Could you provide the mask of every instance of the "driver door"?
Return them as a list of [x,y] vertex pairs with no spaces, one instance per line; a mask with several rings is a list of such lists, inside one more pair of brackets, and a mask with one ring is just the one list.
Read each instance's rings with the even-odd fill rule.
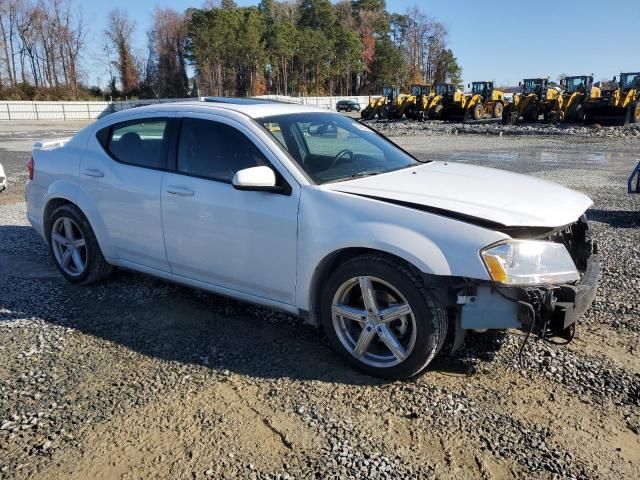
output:
[[[162,181],[161,200],[167,259],[173,273],[232,291],[240,292],[291,305],[295,297],[298,204],[300,196],[299,186],[253,133],[241,124],[222,116],[190,114],[182,118],[174,172],[166,172]],[[273,168],[281,185],[290,187],[286,193],[237,190],[231,183],[234,173],[241,169],[265,165]]]

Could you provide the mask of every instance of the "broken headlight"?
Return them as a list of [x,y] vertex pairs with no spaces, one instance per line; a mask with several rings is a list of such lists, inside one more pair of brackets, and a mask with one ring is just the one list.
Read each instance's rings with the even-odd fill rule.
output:
[[570,283],[579,280],[579,275],[574,262],[563,244],[545,241],[521,240],[510,240],[486,248],[480,252],[484,263],[492,279],[496,282],[507,285],[529,285]]

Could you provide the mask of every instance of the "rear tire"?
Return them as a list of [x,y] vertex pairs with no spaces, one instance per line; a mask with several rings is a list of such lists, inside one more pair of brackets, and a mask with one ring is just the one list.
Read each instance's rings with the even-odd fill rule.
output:
[[108,277],[113,272],[113,267],[105,260],[89,222],[79,208],[71,204],[67,204],[55,209],[48,222],[49,228],[47,235],[50,253],[58,270],[70,283],[85,285],[96,283]]
[[493,113],[493,117],[496,118],[500,118],[502,117],[504,108],[502,103],[496,103],[494,107]]
[[[322,324],[332,347],[356,369],[369,375],[389,379],[405,379],[420,373],[440,351],[445,340],[448,325],[445,307],[435,300],[425,286],[421,277],[409,267],[387,256],[375,254],[369,254],[354,258],[339,266],[329,279],[322,292],[321,303],[321,314]],[[402,307],[403,311],[393,320],[383,321],[379,315]],[[379,314],[368,316],[367,308],[373,306]],[[368,297],[362,294],[368,285],[372,294]],[[355,319],[339,314],[348,306],[347,314]],[[374,299],[373,304],[364,298]]]
[[637,102],[633,103],[629,106],[630,112],[630,118],[629,123],[640,123],[640,102]]

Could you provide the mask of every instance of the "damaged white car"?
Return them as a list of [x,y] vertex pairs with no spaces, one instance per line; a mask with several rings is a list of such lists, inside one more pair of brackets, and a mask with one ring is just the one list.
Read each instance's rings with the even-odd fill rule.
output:
[[7,178],[3,167],[1,163],[0,164],[0,192],[3,192],[7,187]]
[[143,272],[171,281],[285,311],[323,327],[333,347],[359,370],[384,378],[406,378],[421,372],[447,343],[458,347],[466,330],[518,328],[541,335],[571,336],[576,320],[595,298],[600,265],[584,214],[592,202],[582,194],[553,184],[504,171],[454,163],[421,162],[369,128],[345,116],[316,109],[256,101],[211,98],[207,101],[156,105],[113,114],[88,127],[69,140],[36,143],[29,166],[30,179],[26,189],[29,221],[47,242],[60,273],[73,283],[88,284],[105,278],[115,266]]

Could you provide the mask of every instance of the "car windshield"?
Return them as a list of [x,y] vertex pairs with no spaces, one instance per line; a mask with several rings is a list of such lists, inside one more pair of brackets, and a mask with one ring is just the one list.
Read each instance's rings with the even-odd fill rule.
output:
[[314,182],[318,184],[345,180],[398,170],[417,165],[420,162],[369,128],[350,118],[338,114],[313,112],[281,115],[257,119]]
[[568,77],[564,80],[566,80],[566,91],[570,93],[577,91],[584,92],[586,88],[586,77]]
[[626,74],[622,74],[620,78],[620,85],[623,90],[634,88],[640,88],[640,73],[630,73]]
[[524,81],[523,92],[523,93],[528,94],[537,92],[537,91],[542,89],[542,80],[540,79],[527,79]]

